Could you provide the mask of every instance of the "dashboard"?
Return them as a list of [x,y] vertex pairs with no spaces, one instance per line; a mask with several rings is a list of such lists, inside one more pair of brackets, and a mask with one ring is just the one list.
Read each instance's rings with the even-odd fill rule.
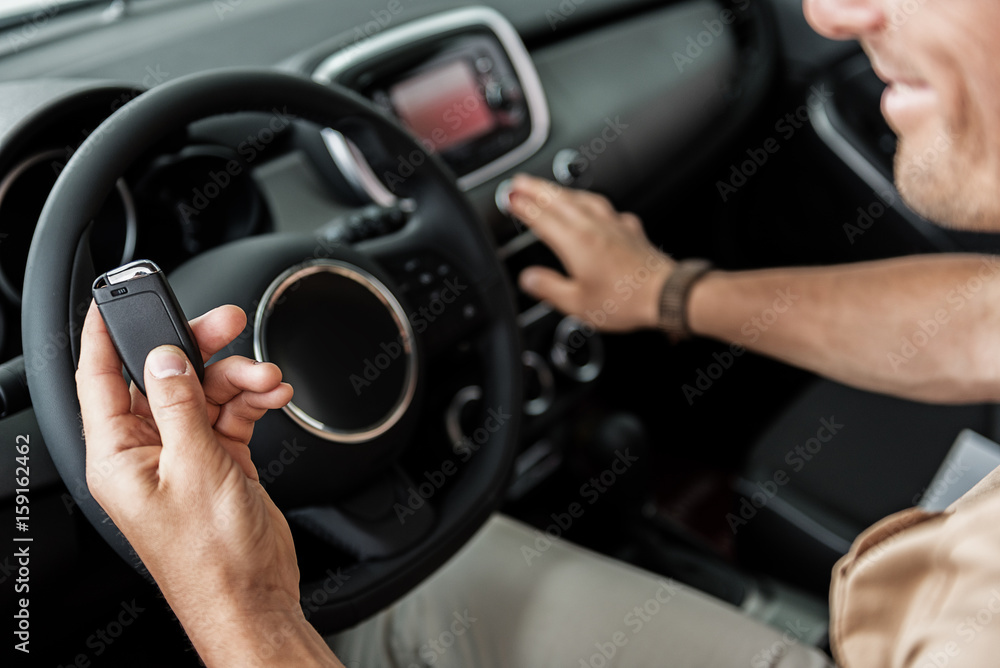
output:
[[[610,9],[598,2],[571,14],[544,15],[487,8],[420,8],[413,18],[404,10],[358,23],[366,39],[350,29],[279,61],[278,65],[324,84],[350,87],[414,134],[428,151],[444,160],[492,230],[501,255],[514,271],[530,262],[556,263],[534,238],[495,206],[494,193],[504,178],[521,169],[624,197],[649,185],[637,167],[682,158],[692,165],[711,156],[705,144],[721,144],[749,116],[767,88],[770,54],[757,10],[738,11],[736,30],[720,37],[689,64],[674,66],[677,46],[723,9],[712,0],[693,0],[648,8],[640,3],[608,25],[585,24],[590,29],[571,40],[546,40],[540,32],[543,18],[550,34],[569,33],[592,12]],[[265,232],[322,232],[353,244],[392,229],[378,209],[394,206],[393,172],[375,173],[338,132],[279,116],[271,125],[250,113],[197,122],[181,135],[169,137],[125,173],[89,231],[93,264],[100,272],[137,257],[154,256],[166,270],[226,242]],[[69,45],[59,42],[28,59],[18,52],[0,60],[0,77],[31,76],[33,80],[0,82],[0,95],[13,102],[0,110],[0,235],[0,305],[3,315],[2,359],[16,361],[20,350],[18,311],[27,249],[39,211],[64,162],[90,133],[113,131],[114,114],[137,94],[183,74],[184,49],[170,51],[174,60],[135,67],[130,85],[112,80],[127,64],[106,51],[47,72],[31,71]],[[573,332],[543,306],[519,295],[527,338],[540,340],[525,364],[541,393],[529,399],[535,411],[557,393],[553,378],[593,380],[599,352],[566,354],[560,341]],[[277,10],[273,3],[248,1],[236,11],[218,16],[214,39],[227,39],[228,27],[247,36]],[[186,5],[172,12],[130,18],[136,35],[155,25],[161,34],[176,30],[171,22],[205,16],[206,8]],[[282,4],[282,21],[290,22],[313,3]],[[422,155],[399,156],[398,175]],[[92,33],[81,33],[73,47],[85,51]],[[107,37],[121,26],[109,25],[95,31]],[[524,38],[534,36],[538,47],[529,50]],[[98,79],[78,78],[83,73],[104,75]],[[252,50],[258,59],[270,45]],[[0,394],[20,396],[13,386]],[[219,64],[204,58],[201,67]]]
[[[111,132],[133,97],[188,73],[232,65],[266,65],[355,92],[405,128],[450,170],[489,232],[510,276],[529,264],[559,265],[555,257],[496,204],[497,189],[515,172],[524,171],[600,191],[617,201],[626,201],[710,162],[752,118],[770,87],[776,55],[766,8],[743,3],[697,0],[663,3],[590,1],[556,13],[515,1],[477,8],[443,4],[381,9],[325,2],[248,0],[219,15],[211,3],[154,3],[147,12],[0,57],[0,396],[0,413],[6,429],[29,432],[42,443],[26,391],[20,332],[22,282],[34,225],[61,168],[86,138]],[[396,194],[392,175],[427,157],[421,153],[399,156],[391,170],[376,169],[344,135],[275,110],[270,114],[234,113],[199,121],[165,136],[126,170],[88,231],[90,260],[98,274],[136,258],[152,258],[169,273],[200,255],[233,241],[273,232],[316,236],[317,243],[364,244],[397,232],[409,213],[406,199]],[[518,293],[526,420],[510,498],[522,497],[560,465],[560,443],[549,435],[580,406],[605,371],[606,355],[601,335]],[[465,350],[455,347],[448,377],[434,379],[423,417],[453,445],[467,440],[478,400],[476,370],[463,366]],[[397,259],[384,267],[414,305],[434,302],[450,272],[462,270],[432,255]],[[725,11],[733,12],[733,26],[680,66],[675,56]],[[42,454],[32,472],[35,489],[59,485],[58,473]],[[477,314],[461,307],[446,325],[453,332],[474,326]],[[278,17],[284,29],[280,40],[268,34]],[[5,474],[0,496],[14,494]]]

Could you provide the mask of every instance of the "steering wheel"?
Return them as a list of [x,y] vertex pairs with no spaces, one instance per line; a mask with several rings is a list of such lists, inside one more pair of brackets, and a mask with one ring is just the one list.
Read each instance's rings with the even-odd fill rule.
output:
[[[521,403],[520,346],[511,287],[487,230],[440,159],[427,153],[399,126],[353,92],[276,71],[235,69],[183,77],[148,91],[114,113],[84,142],[63,170],[42,211],[28,257],[24,292],[23,341],[30,395],[44,439],[61,476],[87,518],[117,552],[141,572],[143,566],[125,538],[90,495],[85,482],[85,452],[74,380],[82,321],[90,302],[90,286],[97,273],[89,257],[88,226],[119,177],[159,143],[202,119],[249,111],[261,120],[260,143],[292,117],[339,132],[369,175],[382,174],[401,204],[385,210],[396,223],[361,242],[350,244],[315,235],[269,234],[238,240],[192,258],[169,277],[183,309],[190,317],[229,302],[248,312],[248,329],[217,357],[238,354],[276,362],[297,391],[292,405],[263,417],[249,446],[268,490],[295,530],[303,572],[302,601],[310,621],[324,632],[338,631],[368,617],[406,593],[461,547],[499,504],[513,464]],[[441,417],[453,394],[464,387],[463,406],[464,435],[449,439]]]

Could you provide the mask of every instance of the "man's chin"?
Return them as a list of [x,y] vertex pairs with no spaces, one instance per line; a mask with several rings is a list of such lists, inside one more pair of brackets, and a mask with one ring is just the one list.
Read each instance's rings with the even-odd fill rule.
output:
[[995,195],[987,196],[985,192],[973,193],[975,179],[970,175],[966,180],[962,174],[943,165],[935,169],[915,169],[913,163],[907,161],[901,151],[896,157],[895,172],[895,181],[902,198],[909,208],[922,217],[944,228],[980,232],[1000,232],[1000,203],[995,201]]

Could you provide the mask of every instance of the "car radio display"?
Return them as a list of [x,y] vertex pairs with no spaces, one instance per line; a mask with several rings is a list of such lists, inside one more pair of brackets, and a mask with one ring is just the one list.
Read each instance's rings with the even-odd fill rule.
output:
[[398,116],[413,134],[422,141],[428,149],[439,153],[490,133],[497,125],[497,120],[484,96],[483,89],[470,62],[463,60],[455,60],[420,73],[394,85],[388,90],[390,102]]

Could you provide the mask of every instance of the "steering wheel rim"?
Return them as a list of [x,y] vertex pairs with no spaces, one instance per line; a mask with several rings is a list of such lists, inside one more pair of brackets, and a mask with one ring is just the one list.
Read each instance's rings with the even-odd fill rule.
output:
[[427,204],[428,210],[461,218],[461,222],[426,220],[420,229],[428,235],[453,240],[467,276],[490,313],[483,331],[484,402],[510,412],[479,450],[442,504],[437,524],[403,553],[353,565],[332,590],[328,581],[309,584],[313,593],[322,588],[324,597],[311,597],[304,584],[303,597],[313,602],[306,612],[321,630],[334,631],[357,623],[402,595],[439,566],[469,538],[499,504],[515,454],[521,399],[519,336],[510,286],[487,230],[438,158],[427,154],[403,129],[353,92],[276,71],[239,68],[186,76],[153,89],[116,111],[83,143],[62,172],[42,211],[28,257],[24,294],[23,339],[28,385],[38,422],[56,467],[86,517],[117,553],[141,572],[145,571],[130,545],[91,496],[85,482],[85,446],[80,428],[74,377],[81,321],[90,303],[89,285],[94,276],[85,244],[87,227],[119,177],[148,150],[170,133],[201,119],[238,112],[275,112],[335,128],[387,167],[396,155],[422,154],[426,158],[400,186],[401,194]]

